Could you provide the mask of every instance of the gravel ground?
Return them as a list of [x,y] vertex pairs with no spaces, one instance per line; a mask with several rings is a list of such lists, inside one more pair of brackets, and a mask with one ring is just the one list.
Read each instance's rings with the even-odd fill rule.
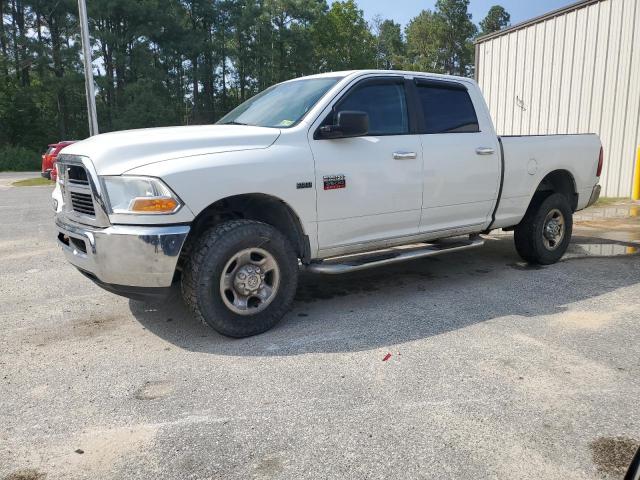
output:
[[101,291],[66,263],[54,243],[49,187],[10,188],[9,176],[0,176],[0,478],[17,480],[45,478],[156,479],[415,479],[619,479],[640,439],[640,255],[640,221],[635,218],[597,216],[597,223],[578,228],[569,255],[556,266],[529,268],[516,255],[510,234],[491,235],[483,248],[346,276],[303,276],[294,309],[275,330],[244,340],[228,340],[192,320],[176,298],[157,305],[138,303]]

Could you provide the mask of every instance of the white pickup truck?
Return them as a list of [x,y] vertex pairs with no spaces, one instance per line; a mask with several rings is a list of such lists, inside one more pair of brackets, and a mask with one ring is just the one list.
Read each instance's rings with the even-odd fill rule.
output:
[[572,213],[597,201],[603,152],[597,135],[498,137],[477,83],[467,78],[398,71],[347,71],[304,77],[275,85],[239,106],[214,125],[142,129],[98,135],[68,147],[58,158],[58,182],[53,196],[59,242],[68,260],[97,284],[114,293],[132,297],[163,294],[174,282],[180,282],[184,299],[196,317],[226,336],[241,337],[262,333],[276,324],[292,305],[300,269],[331,275],[483,245],[482,235],[499,228],[514,230],[515,247],[525,261],[542,264],[557,262],[565,252],[572,233]]

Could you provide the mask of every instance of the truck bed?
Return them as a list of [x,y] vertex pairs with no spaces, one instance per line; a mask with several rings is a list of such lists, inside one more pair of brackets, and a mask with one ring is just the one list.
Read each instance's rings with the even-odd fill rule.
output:
[[553,135],[507,136],[499,137],[502,148],[503,178],[501,195],[492,228],[508,227],[519,223],[523,216],[537,187],[550,172],[558,170],[567,170],[573,179],[578,196],[576,210],[584,209],[598,180],[596,173],[601,144],[597,134],[577,134],[575,135]]

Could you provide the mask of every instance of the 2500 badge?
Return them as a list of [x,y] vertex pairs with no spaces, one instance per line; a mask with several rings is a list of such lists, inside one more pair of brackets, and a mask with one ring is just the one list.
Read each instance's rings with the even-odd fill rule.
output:
[[346,182],[345,175],[335,175],[323,176],[324,190],[329,190],[345,188],[346,186]]

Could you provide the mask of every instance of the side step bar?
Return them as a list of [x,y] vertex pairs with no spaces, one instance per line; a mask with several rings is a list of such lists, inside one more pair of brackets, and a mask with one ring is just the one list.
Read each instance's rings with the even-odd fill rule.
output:
[[468,240],[446,241],[438,243],[396,247],[360,254],[338,257],[310,264],[305,267],[306,271],[325,274],[343,274],[386,265],[457,251],[480,247],[484,244],[484,239],[474,234]]

